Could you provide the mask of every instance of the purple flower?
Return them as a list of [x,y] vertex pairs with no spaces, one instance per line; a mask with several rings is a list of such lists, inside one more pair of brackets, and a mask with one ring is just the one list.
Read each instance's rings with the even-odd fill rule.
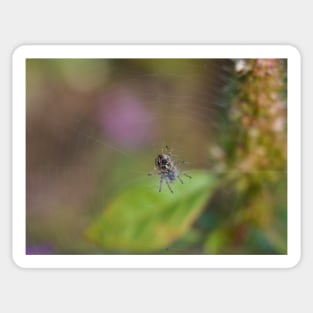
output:
[[111,140],[126,148],[132,148],[141,146],[150,140],[154,133],[154,129],[151,124],[151,117],[141,100],[128,91],[123,90],[113,93],[111,96],[107,97],[101,101],[101,108],[100,115],[102,128]]
[[37,244],[31,245],[26,247],[26,255],[45,255],[54,254],[55,250],[51,244],[43,243],[41,244]]

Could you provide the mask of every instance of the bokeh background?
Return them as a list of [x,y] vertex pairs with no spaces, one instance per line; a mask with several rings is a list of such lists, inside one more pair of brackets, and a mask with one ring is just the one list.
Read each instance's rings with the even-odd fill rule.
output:
[[[27,206],[26,236],[27,254],[99,254],[122,253],[187,254],[287,254],[287,129],[286,118],[287,108],[286,71],[286,60],[274,59],[241,60],[209,59],[27,59],[27,117],[26,151],[27,176],[26,180]],[[172,186],[174,194],[170,193],[165,184],[159,194],[159,177],[146,175],[154,169],[154,158],[167,145],[171,147],[175,160],[187,160],[182,169],[192,176],[191,180],[184,178],[184,185],[176,181]]]

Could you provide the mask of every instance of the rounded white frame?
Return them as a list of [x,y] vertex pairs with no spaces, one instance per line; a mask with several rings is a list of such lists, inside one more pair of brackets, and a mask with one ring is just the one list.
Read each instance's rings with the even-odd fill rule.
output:
[[[17,48],[13,54],[13,65],[12,99],[13,103],[12,116],[12,229],[12,254],[14,262],[20,267],[25,268],[291,268],[297,265],[301,257],[301,94],[301,57],[299,52],[295,47],[288,45],[25,45]],[[25,64],[27,58],[284,58],[288,59],[288,105],[288,122],[288,253],[284,255],[26,255],[26,194],[25,190],[26,178],[25,162],[26,148],[25,136],[26,130],[26,85],[26,68]]]

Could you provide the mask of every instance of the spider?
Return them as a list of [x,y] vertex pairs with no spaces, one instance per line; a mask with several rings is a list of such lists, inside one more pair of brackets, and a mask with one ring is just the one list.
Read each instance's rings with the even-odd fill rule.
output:
[[180,178],[180,174],[185,176],[191,179],[192,177],[184,173],[179,170],[176,164],[181,163],[185,163],[185,161],[181,160],[180,160],[175,164],[172,158],[172,153],[170,152],[170,148],[166,145],[165,147],[167,151],[168,152],[164,153],[162,148],[162,154],[159,154],[155,159],[155,165],[158,172],[157,174],[150,173],[148,174],[149,176],[156,175],[160,175],[160,180],[159,191],[161,193],[163,180],[165,180],[166,183],[171,193],[173,193],[173,191],[170,185],[170,183],[171,183],[177,179],[183,184],[184,183],[181,177]]

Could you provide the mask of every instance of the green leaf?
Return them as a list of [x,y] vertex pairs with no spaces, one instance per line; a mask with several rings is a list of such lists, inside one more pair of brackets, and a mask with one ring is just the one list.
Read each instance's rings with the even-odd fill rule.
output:
[[109,250],[128,252],[149,252],[165,248],[188,231],[194,221],[199,215],[215,189],[218,179],[213,175],[205,171],[189,171],[193,179],[185,178],[183,185],[178,181],[172,184],[173,194],[169,190],[164,182],[162,188],[162,192],[158,192],[158,185],[159,177],[147,177],[157,183],[153,189],[147,181],[137,183],[128,187],[109,203],[104,212],[87,230],[87,236],[96,243]]
[[230,242],[230,238],[228,233],[227,228],[223,227],[217,229],[210,233],[204,245],[204,251],[209,254],[218,254],[224,251]]

